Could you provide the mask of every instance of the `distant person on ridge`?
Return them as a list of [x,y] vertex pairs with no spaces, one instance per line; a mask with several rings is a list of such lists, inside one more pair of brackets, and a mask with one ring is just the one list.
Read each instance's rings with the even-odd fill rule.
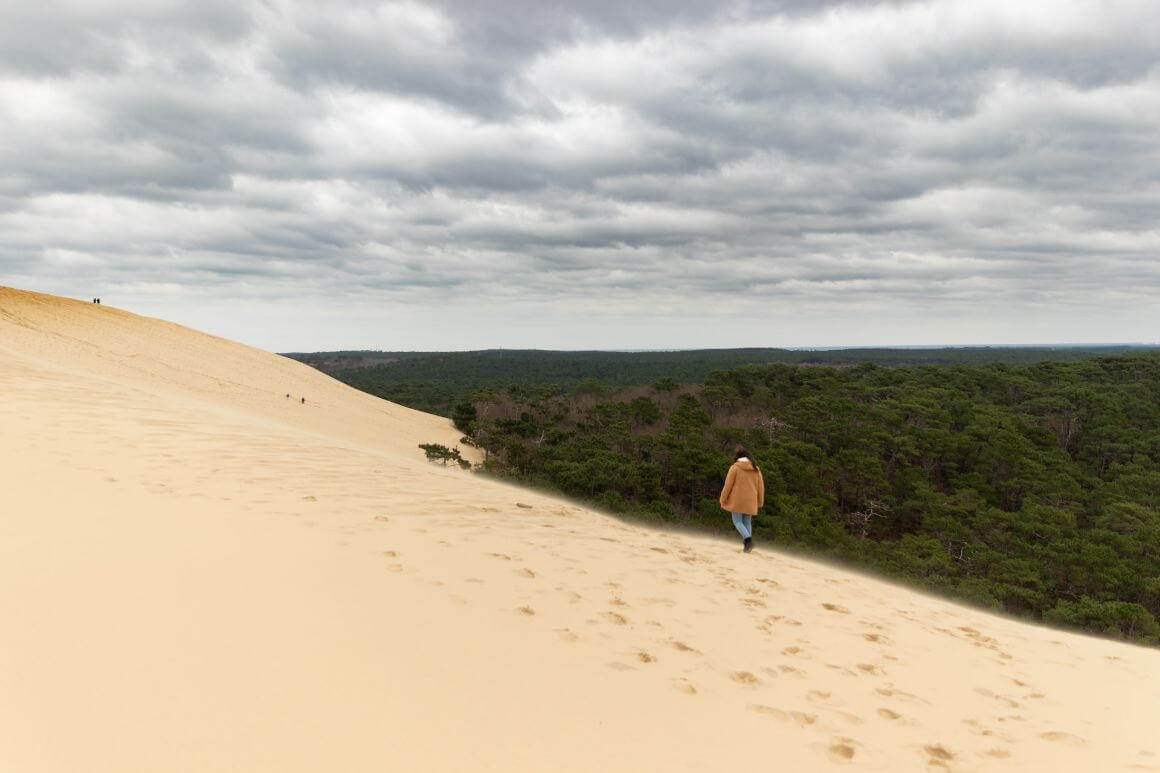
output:
[[753,545],[753,518],[764,503],[764,483],[762,474],[752,456],[744,446],[739,445],[734,448],[734,462],[729,470],[719,499],[721,507],[731,513],[734,525],[743,538],[744,552],[751,552]]

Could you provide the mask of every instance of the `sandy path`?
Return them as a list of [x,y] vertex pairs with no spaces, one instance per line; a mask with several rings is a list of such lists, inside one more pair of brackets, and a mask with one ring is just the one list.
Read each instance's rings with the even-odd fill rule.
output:
[[[1160,745],[1153,737],[1160,692],[1160,652],[1015,623],[801,559],[761,550],[746,557],[731,542],[644,530],[565,503],[425,463],[413,440],[453,436],[445,422],[369,399],[279,358],[129,314],[104,328],[107,311],[9,292],[0,301],[0,406],[0,460],[4,489],[0,534],[0,771],[720,770],[737,765],[772,770],[1160,770]],[[277,392],[291,379],[318,402],[292,404]],[[139,344],[161,365],[125,365]],[[198,357],[164,359],[165,348],[198,350]],[[156,325],[165,346],[148,342]],[[53,321],[38,334],[38,313]]]

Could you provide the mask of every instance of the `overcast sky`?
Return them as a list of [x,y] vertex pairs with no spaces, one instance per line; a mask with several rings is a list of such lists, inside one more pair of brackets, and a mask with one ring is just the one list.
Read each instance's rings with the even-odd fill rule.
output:
[[636,348],[1160,341],[1160,27],[1155,0],[937,0],[915,3],[658,0],[375,2],[306,3],[277,0],[4,0],[0,13],[0,284],[106,302],[277,351],[336,349]]

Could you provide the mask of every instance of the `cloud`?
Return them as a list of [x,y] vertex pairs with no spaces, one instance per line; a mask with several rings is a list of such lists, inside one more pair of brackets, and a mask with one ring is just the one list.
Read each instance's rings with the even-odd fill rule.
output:
[[272,348],[544,346],[808,345],[955,341],[1136,339],[1160,321],[1157,210],[1160,205],[1160,36],[1145,2],[742,2],[725,3],[351,2],[320,5],[279,0],[189,3],[111,1],[99,3],[16,3],[0,32],[0,281],[87,298],[93,294]]

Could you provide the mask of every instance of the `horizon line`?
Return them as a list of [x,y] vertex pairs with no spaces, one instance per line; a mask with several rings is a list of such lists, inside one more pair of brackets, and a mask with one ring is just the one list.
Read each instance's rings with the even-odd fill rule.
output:
[[801,352],[820,352],[878,350],[896,350],[903,351],[926,350],[1001,349],[1042,349],[1046,350],[1124,348],[1160,349],[1160,342],[1109,342],[1105,343],[1086,343],[954,344],[880,345],[788,346],[691,347],[687,348],[593,348],[553,349],[533,347],[496,347],[473,349],[338,349],[277,352],[284,355],[302,354],[361,353],[419,353],[442,354],[503,351],[522,352],[583,353],[593,352],[606,353],[667,353],[713,351],[742,351],[747,350]]

